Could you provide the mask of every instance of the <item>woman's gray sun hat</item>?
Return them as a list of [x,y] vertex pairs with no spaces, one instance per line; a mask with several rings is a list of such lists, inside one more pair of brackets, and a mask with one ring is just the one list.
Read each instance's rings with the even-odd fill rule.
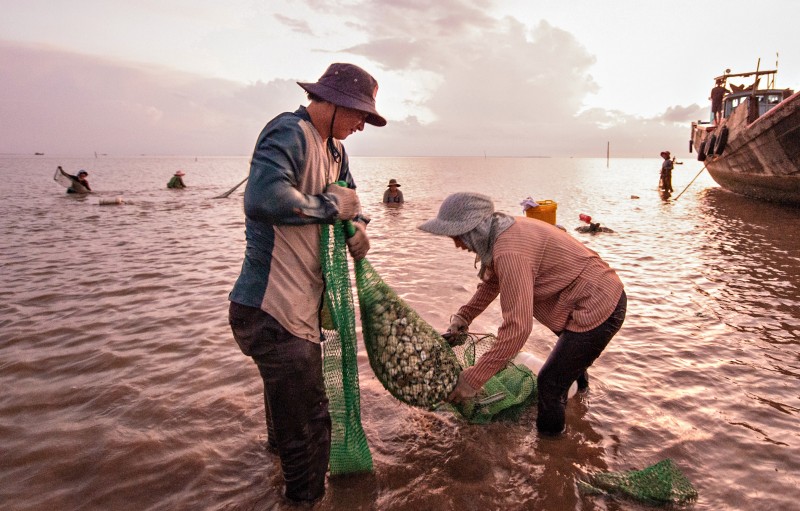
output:
[[344,63],[335,63],[330,65],[323,75],[316,83],[296,82],[307,92],[315,95],[322,99],[335,105],[357,110],[367,114],[366,122],[372,125],[380,127],[385,126],[388,122],[375,109],[375,99],[378,89],[378,83],[371,75],[356,65]]
[[472,230],[488,217],[494,213],[494,204],[490,197],[478,193],[460,192],[449,195],[442,203],[436,218],[429,220],[418,226],[418,229],[437,235],[448,236],[459,236]]

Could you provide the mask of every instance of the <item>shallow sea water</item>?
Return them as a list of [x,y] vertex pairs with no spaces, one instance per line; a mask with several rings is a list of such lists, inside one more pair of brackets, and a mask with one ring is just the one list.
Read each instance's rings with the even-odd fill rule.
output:
[[[450,240],[423,234],[415,226],[434,215],[447,193],[476,190],[494,197],[498,210],[519,215],[525,197],[556,200],[558,222],[615,267],[626,286],[630,306],[625,325],[592,368],[592,390],[569,401],[566,433],[555,440],[535,433],[535,409],[513,424],[467,425],[451,415],[411,408],[390,397],[373,375],[362,346],[359,350],[362,420],[375,462],[375,473],[329,478],[326,495],[313,510],[645,509],[630,501],[580,494],[575,481],[590,471],[639,469],[671,457],[699,490],[695,510],[798,509],[800,476],[800,209],[750,200],[719,189],[705,171],[677,201],[664,201],[656,191],[660,159],[562,159],[540,158],[351,158],[363,206],[372,215],[370,261],[389,284],[435,328],[445,329],[450,315],[469,298],[478,282],[472,256],[453,247]],[[227,295],[239,271],[245,246],[241,188],[226,199],[212,199],[247,176],[249,158],[127,158],[69,159],[0,156],[1,193],[0,386],[0,500],[6,510],[292,509],[282,499],[279,459],[267,451],[260,378],[254,364],[238,351],[227,324]],[[52,179],[57,164],[72,173],[86,167],[95,195],[70,197]],[[537,323],[525,349],[546,358],[556,338]],[[407,202],[397,209],[379,203],[390,177],[399,180]],[[616,232],[592,235],[575,232],[579,212],[588,214]],[[702,167],[694,160],[675,169],[672,186],[680,193]],[[495,303],[475,322],[474,331],[496,332],[502,319]],[[166,190],[166,182],[178,168],[186,171],[187,190]],[[100,200],[124,199],[123,205],[101,206]]]

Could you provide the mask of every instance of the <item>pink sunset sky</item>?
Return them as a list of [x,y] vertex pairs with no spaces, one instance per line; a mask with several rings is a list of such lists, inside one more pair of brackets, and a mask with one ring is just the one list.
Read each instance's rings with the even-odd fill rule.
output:
[[570,1],[412,0],[337,1],[301,0],[263,2],[194,0],[94,1],[0,0],[0,154],[88,155],[97,152],[116,155],[249,155],[262,125],[277,114],[307,103],[296,81],[315,81],[331,62],[354,62],[371,72],[381,84],[376,104],[390,124],[347,140],[348,153],[358,156],[548,156],[605,157],[607,142],[616,157],[656,157],[662,149],[687,158],[690,122],[709,119],[708,96],[714,78],[728,68],[741,72],[778,67],[777,86],[800,89],[800,3],[788,0],[759,4],[737,0],[651,2],[579,0]]

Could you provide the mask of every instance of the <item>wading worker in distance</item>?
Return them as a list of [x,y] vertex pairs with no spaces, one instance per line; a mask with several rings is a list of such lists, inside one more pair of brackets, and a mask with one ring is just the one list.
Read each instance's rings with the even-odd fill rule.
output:
[[68,178],[72,185],[68,187],[66,193],[73,194],[82,194],[89,193],[92,191],[88,181],[88,172],[82,169],[75,175],[71,175],[65,172],[61,166],[58,166],[57,169],[60,174]]
[[673,192],[671,181],[672,175],[672,171],[674,167],[673,161],[671,158],[671,153],[668,151],[663,151],[659,154],[663,159],[660,175],[660,188],[665,192],[669,193]]
[[580,389],[588,388],[587,369],[601,353],[624,322],[627,301],[622,283],[615,272],[594,252],[568,234],[545,222],[524,217],[512,217],[495,211],[490,197],[475,193],[457,193],[446,197],[436,217],[420,225],[419,229],[438,235],[452,237],[456,247],[476,253],[476,263],[480,261],[480,282],[473,297],[452,316],[449,333],[463,332],[499,295],[503,321],[498,331],[496,344],[478,359],[476,365],[463,371],[448,400],[458,403],[473,398],[484,384],[521,350],[531,332],[534,317],[558,336],[556,344],[537,376],[538,394],[537,430],[545,434],[559,434],[564,428],[568,388],[576,380]]
[[[336,63],[331,65],[316,83],[297,83],[308,93],[309,105],[290,113],[283,113],[271,120],[261,132],[255,147],[244,197],[246,248],[241,272],[230,294],[229,320],[234,337],[242,352],[254,359],[263,381],[269,446],[279,454],[288,499],[295,502],[316,500],[324,494],[331,439],[331,423],[322,372],[320,313],[323,299],[324,284],[320,261],[320,224],[330,224],[338,220],[355,220],[356,234],[347,240],[350,254],[358,261],[369,251],[369,243],[347,155],[341,141],[364,128],[366,123],[383,127],[387,121],[376,112],[375,101],[378,85],[373,77],[356,65]],[[331,184],[346,180],[348,187]]]
[[182,189],[187,188],[182,178],[186,174],[182,171],[178,169],[169,181],[166,188],[175,189]]
[[401,185],[397,181],[396,179],[392,178],[389,182],[387,189],[384,193],[382,202],[390,204],[398,204],[404,202],[403,192],[399,189]]

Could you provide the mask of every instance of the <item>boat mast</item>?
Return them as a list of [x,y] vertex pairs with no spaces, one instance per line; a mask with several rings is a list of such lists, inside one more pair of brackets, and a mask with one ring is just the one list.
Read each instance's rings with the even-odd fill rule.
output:
[[754,81],[751,96],[754,100],[756,95],[756,91],[758,84],[759,78],[760,60],[762,59],[758,58]]
[[779,57],[779,53],[777,51],[776,53],[775,73],[775,74],[772,75],[772,81],[770,87],[770,88],[774,88],[775,86],[775,76],[777,73]]

